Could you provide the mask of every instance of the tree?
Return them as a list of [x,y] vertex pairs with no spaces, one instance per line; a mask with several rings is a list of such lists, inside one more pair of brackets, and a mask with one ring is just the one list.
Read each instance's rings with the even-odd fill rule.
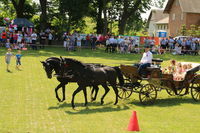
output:
[[185,24],[181,26],[180,33],[181,35],[186,36],[187,34],[187,29]]
[[16,11],[17,18],[24,18],[24,13],[23,15],[24,11],[24,7],[26,0],[11,0],[12,3]]
[[195,37],[197,32],[196,33],[197,27],[196,25],[190,25],[190,29],[188,30],[188,34],[191,36]]
[[89,6],[89,2],[90,0],[60,0],[59,10],[63,20],[68,20],[66,21],[65,21],[67,28],[67,32],[68,32],[72,30],[78,28],[76,27],[80,27],[84,26],[84,24],[83,17],[87,15],[88,13]]
[[40,17],[40,21],[41,27],[40,25],[40,30],[45,30],[47,27],[47,21],[48,23],[47,14],[47,0],[40,0],[39,3],[40,1],[41,13]]
[[124,34],[128,20],[132,17],[134,17],[134,19],[139,19],[135,16],[139,16],[137,14],[141,15],[142,12],[143,14],[146,10],[150,9],[152,5],[162,7],[165,0],[115,0],[116,9],[118,13],[118,17],[117,15],[118,20],[119,34]]

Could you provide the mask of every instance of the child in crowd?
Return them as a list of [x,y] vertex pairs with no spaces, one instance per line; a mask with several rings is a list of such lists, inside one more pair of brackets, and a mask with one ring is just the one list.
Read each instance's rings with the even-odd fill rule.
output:
[[157,50],[158,52],[158,50],[156,46],[152,46],[152,51],[151,49],[152,54],[158,54]]
[[20,43],[18,47],[20,48],[18,49],[20,49],[24,48],[24,43]]
[[134,51],[136,54],[140,53],[140,49],[137,44],[136,46],[135,44],[135,48]]
[[5,61],[7,65],[7,72],[12,72],[9,70],[9,66],[11,59],[11,58],[13,55],[10,48],[8,48],[7,53],[5,55]]
[[120,44],[120,53],[123,53],[124,55],[125,51],[125,46],[123,42]]
[[21,65],[21,56],[22,58],[21,51],[19,49],[18,52],[16,55],[16,69],[20,70],[20,68],[19,68]]
[[6,47],[7,49],[11,48],[10,40],[8,39],[7,38]]

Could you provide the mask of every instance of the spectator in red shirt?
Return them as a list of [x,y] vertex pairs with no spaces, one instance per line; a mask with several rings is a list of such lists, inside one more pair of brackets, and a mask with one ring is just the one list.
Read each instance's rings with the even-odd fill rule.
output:
[[7,39],[7,35],[5,30],[4,30],[1,35],[2,40],[2,44],[3,42],[5,44]]
[[90,36],[88,34],[86,37],[86,46],[89,46],[90,44]]

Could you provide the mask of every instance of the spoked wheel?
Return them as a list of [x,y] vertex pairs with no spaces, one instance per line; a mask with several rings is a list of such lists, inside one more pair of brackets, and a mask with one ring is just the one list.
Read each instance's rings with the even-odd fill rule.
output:
[[[179,96],[183,96],[189,93],[187,93],[189,88],[189,87],[186,86],[186,87],[179,89],[177,89],[177,95]],[[174,91],[175,90],[170,89],[166,89],[166,92],[171,96],[175,96],[176,95]]]
[[120,99],[125,99],[130,97],[132,93],[133,88],[129,87],[131,88],[127,87],[119,87],[119,90],[118,95]]
[[194,100],[198,102],[200,101],[200,77],[199,79],[195,79],[193,83],[192,82],[191,91],[191,95]]
[[171,96],[175,96],[175,92],[171,89],[166,89],[166,92]]
[[185,87],[181,89],[178,89],[177,92],[178,96],[183,96],[189,93],[188,92],[189,87]]
[[142,104],[146,105],[150,105],[154,103],[157,97],[157,91],[155,86],[151,84],[147,84],[143,86],[140,91],[139,95],[139,99]]

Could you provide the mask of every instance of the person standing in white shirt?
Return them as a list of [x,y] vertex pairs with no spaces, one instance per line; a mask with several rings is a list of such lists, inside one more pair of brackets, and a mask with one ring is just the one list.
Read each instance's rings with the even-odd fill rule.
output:
[[151,52],[150,53],[150,49],[148,45],[145,49],[145,52],[144,52],[141,60],[139,65],[138,70],[139,75],[141,75],[142,76],[146,74],[144,70],[148,67],[150,67],[152,62],[153,56]]
[[48,44],[51,45],[53,38],[53,36],[51,32],[48,34]]
[[36,42],[37,38],[37,35],[34,31],[31,35],[31,42],[32,44],[31,45],[33,50],[37,50]]
[[78,35],[77,40],[77,50],[80,51],[81,51],[81,39],[80,35]]

